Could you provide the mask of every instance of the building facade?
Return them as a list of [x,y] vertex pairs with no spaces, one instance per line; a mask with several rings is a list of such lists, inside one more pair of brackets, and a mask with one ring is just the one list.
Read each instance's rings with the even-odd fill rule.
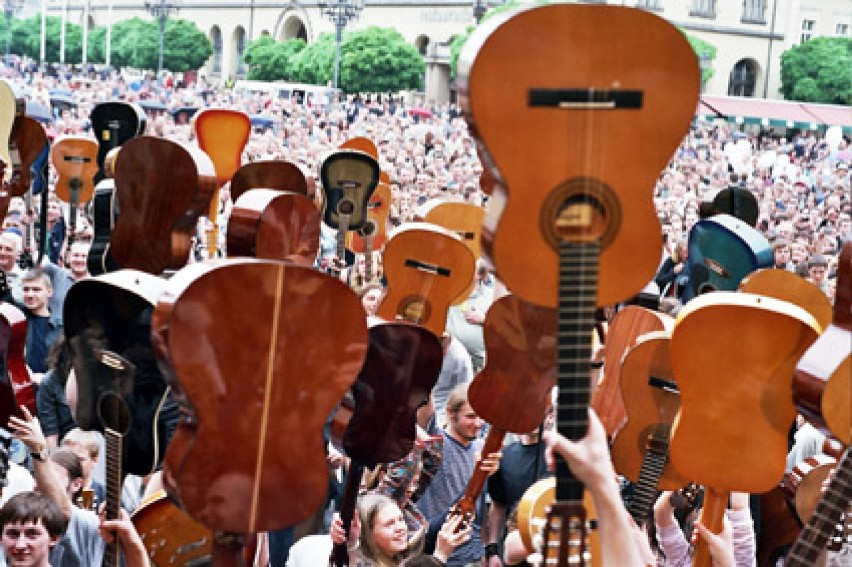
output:
[[[852,36],[852,0],[611,0],[597,2],[641,8],[653,12],[717,48],[716,59],[700,63],[713,68],[713,75],[704,88],[707,93],[780,99],[780,56],[787,49],[815,36]],[[334,23],[323,13],[324,3],[316,0],[291,0],[285,3],[262,0],[148,0],[147,4],[173,7],[172,15],[194,21],[210,38],[215,52],[201,73],[216,82],[243,76],[247,70],[241,60],[247,41],[266,35],[282,40],[299,37],[311,42],[324,32],[335,32]],[[475,25],[475,13],[482,11],[489,0],[360,0],[365,3],[356,20],[349,22],[347,30],[371,26],[394,27],[423,54],[427,62],[425,99],[441,102],[450,97],[449,44],[456,35],[464,34],[468,26]],[[66,14],[68,21],[79,24],[102,25],[134,17],[151,17],[145,1],[129,0],[44,0],[48,14],[58,16]],[[40,10],[42,6],[30,4],[29,10]],[[503,0],[490,0],[493,6]]]

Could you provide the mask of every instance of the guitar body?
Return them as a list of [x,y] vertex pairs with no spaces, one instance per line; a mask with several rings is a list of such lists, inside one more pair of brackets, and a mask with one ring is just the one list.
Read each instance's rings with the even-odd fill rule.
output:
[[786,474],[782,483],[787,493],[787,497],[792,504],[800,521],[804,524],[815,511],[823,492],[823,485],[830,476],[831,472],[837,465],[837,460],[827,455],[819,454],[807,458],[795,465],[790,473]]
[[343,229],[348,230],[360,230],[367,221],[368,203],[379,182],[380,170],[378,163],[374,157],[366,153],[356,150],[341,149],[332,153],[323,161],[320,171],[321,182],[324,193],[323,208],[323,222],[333,228],[341,229],[340,222],[341,214],[349,218]]
[[282,160],[270,160],[249,163],[239,168],[232,176],[230,190],[232,200],[236,202],[241,195],[250,189],[263,188],[296,193],[313,199],[316,193],[316,188],[314,178],[307,169],[298,164]]
[[168,387],[155,358],[151,342],[151,315],[157,299],[165,287],[166,280],[133,270],[123,270],[89,278],[76,283],[67,294],[63,310],[66,337],[69,342],[78,388],[76,421],[83,430],[103,430],[104,426],[98,414],[98,402],[106,394],[115,390],[113,372],[100,361],[96,353],[103,350],[111,351],[130,361],[136,368],[131,384],[125,384],[121,394],[131,411],[131,426],[122,441],[123,470],[130,474],[145,475],[155,471],[162,461],[166,446],[176,425],[177,409],[169,394]]
[[471,252],[458,236],[444,229],[425,223],[407,223],[392,235],[385,248],[383,255],[384,272],[388,283],[387,292],[376,314],[387,320],[401,319],[422,325],[439,337],[444,333],[448,309],[468,287],[474,275],[475,261]]
[[190,567],[210,558],[212,550],[212,531],[199,523],[169,500],[164,491],[160,491],[142,503],[133,514],[131,519],[144,545],[153,564],[180,567]]
[[[355,380],[367,352],[367,332],[363,310],[357,296],[341,282],[310,268],[263,260],[233,259],[193,264],[174,275],[159,298],[152,321],[153,339],[161,365],[181,406],[181,419],[166,455],[163,480],[169,496],[198,521],[215,531],[246,533],[277,530],[293,525],[310,515],[324,500],[329,483],[322,431],[326,418]],[[238,308],[222,312],[221,305],[242,297]]]
[[367,221],[361,230],[347,233],[347,248],[357,253],[365,253],[369,251],[380,251],[386,243],[388,238],[387,225],[390,213],[391,193],[389,184],[380,181],[367,204]]
[[343,448],[347,456],[368,468],[374,468],[377,464],[391,462],[404,458],[414,446],[416,410],[425,403],[440,374],[443,358],[443,350],[437,337],[427,329],[406,322],[386,322],[374,319],[369,329],[369,345],[363,367],[352,387],[354,410],[343,437]]
[[[25,406],[32,415],[36,415],[36,398],[35,393],[25,359],[25,347],[27,331],[27,319],[23,312],[15,306],[9,303],[0,303],[0,356],[3,362],[2,367],[6,369],[8,376],[1,378],[10,384],[14,393],[15,407]],[[20,415],[20,411],[14,411],[14,415]]]
[[[703,485],[721,490],[762,493],[779,483],[784,471],[787,451],[787,435],[796,413],[790,394],[790,377],[797,361],[818,335],[820,328],[813,316],[790,303],[763,296],[744,293],[717,292],[696,298],[681,311],[673,332],[670,347],[671,364],[681,393],[682,409],[671,440],[671,465],[681,475]],[[737,467],[719,465],[736,461]]]
[[846,242],[842,248],[838,263],[838,270],[833,318],[831,323],[819,339],[809,348],[795,368],[793,387],[794,398],[798,411],[815,426],[828,434],[832,434],[848,446],[852,441],[852,419],[850,415],[850,392],[852,388],[852,354],[849,347],[852,342],[852,243]]
[[760,495],[760,512],[761,516],[760,531],[757,538],[757,567],[776,567],[779,559],[784,552],[796,539],[801,529],[800,525],[786,498],[784,489],[780,485]]
[[611,448],[613,463],[619,473],[635,483],[641,482],[640,474],[647,451],[655,448],[654,441],[659,437],[664,444],[660,461],[666,463],[660,471],[658,478],[653,479],[651,486],[654,490],[678,490],[690,482],[689,478],[679,475],[668,463],[668,447],[672,426],[680,409],[680,398],[669,358],[670,332],[660,331],[646,334],[638,339],[635,345],[626,352],[621,366],[620,387],[627,414],[627,420],[616,436]]
[[32,181],[32,173],[31,169],[47,144],[47,138],[44,128],[35,120],[26,116],[16,116],[9,140],[10,152],[12,159],[12,176],[6,188],[11,196],[23,197],[30,189]]
[[490,20],[475,30],[459,57],[459,102],[474,135],[487,149],[486,165],[493,161],[494,186],[482,233],[483,250],[508,288],[528,302],[555,308],[558,296],[559,238],[554,232],[557,219],[579,202],[587,203],[590,210],[570,211],[569,216],[592,214],[603,227],[601,231],[600,282],[597,288],[597,304],[602,306],[626,299],[651,280],[658,266],[661,236],[652,198],[652,187],[689,127],[699,90],[699,71],[695,56],[680,30],[648,11],[612,6],[561,4],[533,8]]
[[14,93],[10,85],[6,81],[0,80],[0,139],[4,143],[0,143],[0,158],[3,168],[2,180],[4,185],[12,180],[13,170],[13,161],[10,150],[9,142],[17,114],[17,104]]
[[421,212],[424,221],[440,226],[457,234],[471,250],[475,258],[479,258],[481,254],[481,241],[482,223],[485,216],[485,209],[468,203],[433,200],[426,204]]
[[92,130],[99,144],[97,162],[99,170],[95,177],[96,186],[105,176],[105,162],[107,154],[114,148],[119,147],[132,138],[144,134],[147,128],[147,116],[142,108],[138,104],[122,101],[110,101],[96,104],[90,115]]
[[627,413],[624,403],[623,388],[619,386],[623,359],[631,347],[635,345],[638,338],[647,333],[657,331],[670,330],[674,323],[670,316],[637,306],[627,306],[618,312],[611,320],[606,338],[606,354],[603,370],[603,376],[593,393],[591,404],[600,418],[608,435],[611,439],[624,423]]
[[59,177],[56,184],[56,196],[63,201],[70,204],[72,208],[72,216],[78,205],[90,201],[94,192],[94,177],[98,170],[97,158],[98,152],[98,145],[94,140],[81,136],[62,136],[52,145],[50,159]]
[[487,422],[504,430],[520,434],[531,432],[541,425],[550,402],[551,391],[556,382],[556,312],[552,309],[529,304],[512,295],[506,295],[495,301],[488,310],[484,324],[484,339],[488,355],[485,366],[471,383],[468,390],[468,400],[479,416]]
[[718,215],[696,222],[689,234],[687,265],[688,281],[683,293],[683,302],[688,301],[701,294],[711,291],[735,291],[744,277],[757,269],[771,267],[773,260],[772,248],[768,241],[759,231],[740,220],[729,215]]
[[218,186],[222,185],[231,179],[242,164],[242,153],[251,133],[251,126],[249,117],[244,113],[236,110],[207,108],[199,111],[193,117],[193,129],[197,138],[199,147],[207,154],[214,165]]
[[747,275],[739,285],[739,291],[768,296],[787,301],[801,307],[814,316],[822,329],[827,329],[832,319],[832,304],[826,295],[816,286],[796,274],[785,270],[771,268],[758,270]]
[[759,213],[759,204],[756,197],[750,190],[739,187],[728,187],[718,192],[711,202],[702,202],[699,207],[699,214],[703,218],[719,214],[727,214],[739,219],[752,227],[756,226]]
[[110,239],[110,252],[114,260],[124,268],[130,268],[158,275],[168,269],[174,270],[185,266],[191,251],[191,238],[195,230],[198,217],[205,213],[216,187],[215,173],[212,162],[202,150],[163,139],[145,136],[131,139],[123,145],[115,163],[115,181],[119,211],[126,211],[116,220]]
[[95,188],[92,207],[93,213],[93,238],[87,259],[88,272],[92,275],[98,275],[118,270],[120,267],[110,254],[110,240],[113,228],[118,217],[118,204],[116,199],[115,182],[113,178],[103,178]]
[[235,202],[229,218],[227,230],[227,249],[230,257],[245,256],[273,260],[287,260],[299,265],[312,266],[316,260],[320,239],[320,215],[313,203],[304,195],[291,192],[268,189],[251,189],[240,196]]
[[[533,484],[525,493],[518,505],[517,510],[518,529],[525,547],[531,553],[537,552],[542,554],[545,565],[559,564],[559,557],[553,553],[555,548],[541,548],[534,543],[540,538],[544,536],[542,527],[555,500],[556,483],[554,477],[548,477],[540,480]],[[592,560],[583,563],[592,567],[604,567],[596,525],[596,515],[593,501],[590,495],[586,494],[583,501],[583,505],[586,511],[586,521],[589,526],[588,549]]]

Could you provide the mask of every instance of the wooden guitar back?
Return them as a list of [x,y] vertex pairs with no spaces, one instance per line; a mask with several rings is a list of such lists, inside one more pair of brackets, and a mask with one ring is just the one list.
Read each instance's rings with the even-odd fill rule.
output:
[[240,196],[235,202],[230,215],[227,231],[227,248],[229,257],[242,256],[273,260],[287,260],[299,265],[312,266],[316,258],[320,239],[320,213],[306,195],[269,189],[251,189]]
[[301,166],[294,163],[282,160],[269,160],[249,163],[239,168],[234,174],[231,180],[230,191],[232,200],[236,202],[239,197],[248,190],[258,188],[272,189],[300,194],[313,199],[316,191],[315,182],[313,176]]
[[[324,422],[361,370],[367,347],[367,330],[363,310],[356,295],[341,282],[311,268],[264,260],[232,259],[194,264],[175,274],[157,303],[152,321],[152,333],[160,362],[181,405],[182,417],[165,457],[164,483],[168,492],[192,517],[214,530],[243,533],[275,530],[294,525],[312,513],[324,500],[329,480],[322,433]],[[221,310],[237,298],[241,298],[233,309]]]
[[456,235],[446,230],[427,223],[408,223],[396,231],[386,245],[383,256],[384,272],[388,282],[388,291],[378,311],[378,315],[388,320],[401,319],[421,324],[440,337],[444,332],[448,307],[455,302],[468,287],[474,275],[475,261],[471,252]]
[[169,500],[163,490],[143,502],[132,515],[131,519],[144,544],[149,557],[155,565],[168,565],[178,567],[190,567],[200,561],[209,560],[212,548],[212,531],[199,523]]
[[686,133],[693,115],[699,89],[699,71],[695,55],[680,30],[649,12],[622,7],[575,4],[540,6],[489,20],[474,31],[459,58],[459,102],[474,133],[496,166],[494,187],[483,229],[483,250],[508,288],[526,301],[555,308],[558,296],[558,258],[554,225],[568,202],[579,194],[592,194],[607,229],[603,235],[597,303],[602,306],[628,298],[652,278],[659,263],[661,236],[651,196],[655,181]]
[[627,306],[616,314],[610,323],[606,338],[606,354],[602,378],[592,396],[591,404],[600,418],[609,438],[613,436],[624,423],[627,414],[623,403],[622,390],[619,384],[622,373],[622,362],[629,349],[635,344],[637,339],[646,333],[671,329],[673,322],[671,316],[636,306]]
[[787,434],[795,416],[791,393],[791,374],[802,354],[817,337],[820,327],[812,315],[787,302],[747,293],[717,292],[698,297],[687,304],[680,314],[673,332],[670,349],[672,366],[681,394],[682,409],[671,440],[671,465],[678,473],[706,486],[722,491],[763,492],[778,484],[784,471],[787,448]]
[[524,302],[515,296],[507,295],[495,301],[488,310],[484,324],[484,339],[488,355],[486,364],[469,387],[468,400],[479,416],[489,423],[518,434],[531,432],[540,426],[550,401],[551,392],[556,380],[556,312],[552,309],[532,305]]
[[16,117],[17,106],[15,96],[13,91],[9,84],[5,81],[0,81],[0,141],[0,158],[3,168],[2,179],[3,183],[9,182],[12,178],[13,169],[12,165],[13,161],[11,155],[8,141],[10,137]]
[[110,251],[114,260],[124,268],[132,268],[157,275],[168,269],[178,269],[186,264],[191,250],[191,238],[195,231],[198,217],[206,213],[212,195],[216,188],[216,173],[209,157],[202,150],[164,139],[145,136],[126,141],[118,155],[115,166],[115,184],[120,215],[115,223],[110,239]]

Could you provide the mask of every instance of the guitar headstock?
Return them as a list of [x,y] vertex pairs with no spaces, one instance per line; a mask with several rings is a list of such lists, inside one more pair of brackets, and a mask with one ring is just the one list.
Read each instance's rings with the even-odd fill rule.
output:
[[591,560],[591,554],[589,542],[589,533],[593,526],[588,522],[585,509],[582,503],[565,502],[556,502],[548,508],[547,517],[540,535],[534,538],[536,552],[527,559],[532,565],[557,565],[561,567],[590,565]]

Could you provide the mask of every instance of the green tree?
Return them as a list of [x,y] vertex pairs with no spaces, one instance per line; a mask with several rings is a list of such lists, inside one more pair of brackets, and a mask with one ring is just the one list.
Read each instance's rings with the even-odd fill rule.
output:
[[374,27],[354,31],[348,35],[341,46],[340,75],[340,87],[346,92],[394,92],[402,90],[421,88],[425,67],[425,63],[422,56],[413,45],[407,43],[401,34],[394,29]]
[[204,65],[213,53],[212,44],[205,34],[199,29],[195,23],[184,19],[174,19],[168,21],[165,29],[164,42],[164,67],[175,72],[180,72],[197,69]]
[[[159,25],[157,21],[137,18],[117,22],[112,28],[111,64],[117,67],[128,66],[140,69],[156,69],[158,64],[159,50]],[[164,36],[164,45],[163,64],[164,68],[176,72],[197,69],[203,65],[212,53],[212,47],[208,38],[195,24],[186,20],[171,19],[167,21]]]
[[301,39],[290,39],[283,42],[277,42],[269,36],[263,36],[249,43],[246,48],[243,59],[249,66],[248,79],[255,80],[271,81],[278,80],[292,80],[294,75],[292,60],[296,54],[305,49],[306,43]]
[[852,38],[840,37],[817,37],[787,50],[781,56],[781,92],[786,99],[801,101],[848,105],[852,105]]
[[717,48],[711,44],[697,37],[685,34],[686,38],[690,44],[698,59],[701,66],[701,81],[702,85],[706,84],[715,74],[715,70],[713,66],[717,51]]
[[[344,33],[341,45],[339,87],[345,92],[392,92],[420,87],[425,69],[423,58],[413,46],[406,43],[403,37],[395,29],[371,27],[365,29]],[[294,80],[314,84],[325,84],[333,80],[334,68],[335,38],[333,34],[327,33],[322,35],[314,42],[301,51],[291,60]]]
[[295,55],[291,61],[294,81],[312,84],[328,84],[333,78],[333,70],[335,46],[335,36],[331,33],[322,33],[317,39]]
[[[12,36],[9,49],[14,53],[28,56],[37,60],[40,58],[41,24],[41,16],[37,15],[24,20],[12,20]],[[60,42],[62,23],[62,19],[58,17],[48,16],[46,20],[46,50],[45,57],[48,62],[60,62]],[[65,62],[73,64],[82,62],[82,28],[78,25],[68,22],[66,26],[65,45]],[[5,34],[3,40],[5,47]],[[5,32],[5,20],[3,26]]]

